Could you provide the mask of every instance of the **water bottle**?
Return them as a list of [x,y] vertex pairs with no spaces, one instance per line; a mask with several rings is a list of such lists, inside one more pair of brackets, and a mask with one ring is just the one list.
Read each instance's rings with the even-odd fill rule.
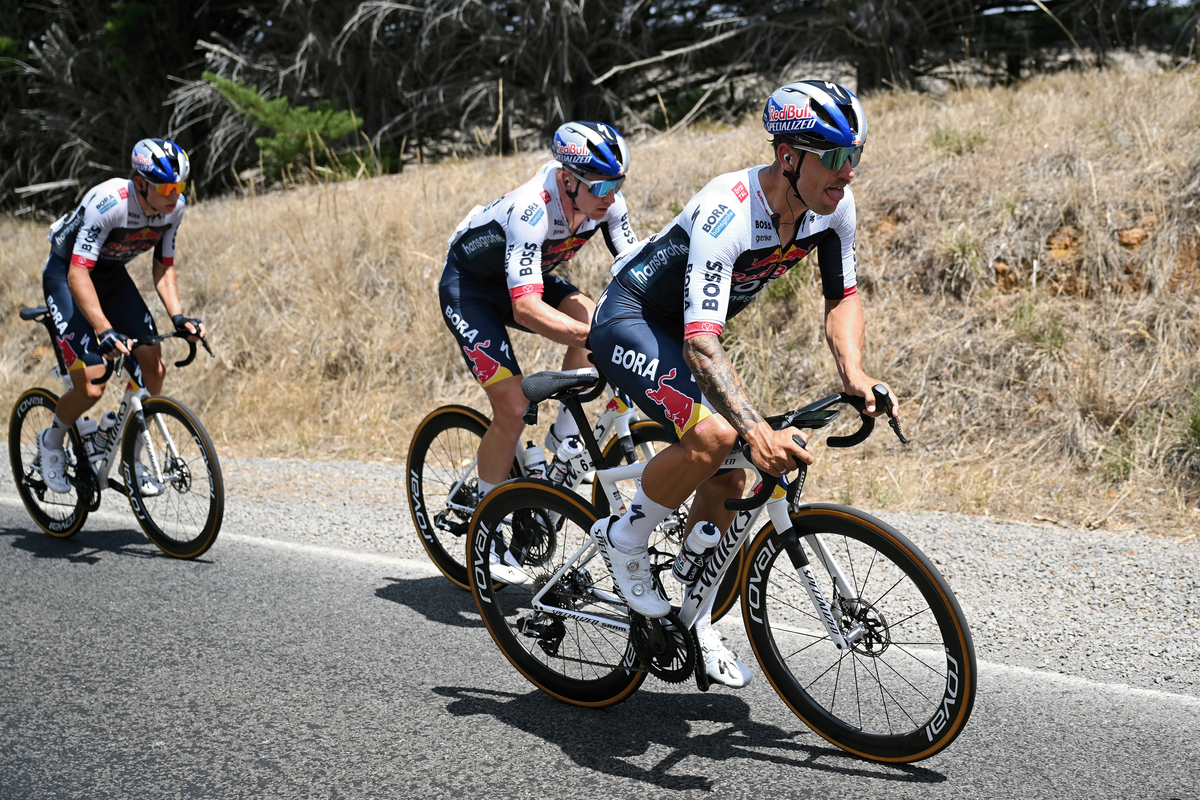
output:
[[673,575],[681,583],[688,586],[692,585],[703,571],[708,554],[720,541],[721,533],[712,522],[702,521],[695,526],[685,540],[682,548],[673,565]]
[[111,436],[115,435],[115,427],[118,420],[117,416],[114,412],[108,411],[100,418],[96,432],[93,438],[95,448],[97,452],[102,452],[107,448]]
[[98,428],[97,423],[89,418],[79,418],[76,423],[76,428],[84,444],[85,451],[90,458],[95,455],[100,451],[95,440],[95,435]]
[[547,479],[556,484],[562,485],[569,489],[577,485],[582,478],[586,459],[586,452],[578,437],[571,436],[561,442],[547,474]]
[[535,445],[532,441],[528,441],[525,449],[523,452],[523,464],[525,476],[531,478],[544,478],[546,475],[546,470],[547,466],[544,452],[542,447]]

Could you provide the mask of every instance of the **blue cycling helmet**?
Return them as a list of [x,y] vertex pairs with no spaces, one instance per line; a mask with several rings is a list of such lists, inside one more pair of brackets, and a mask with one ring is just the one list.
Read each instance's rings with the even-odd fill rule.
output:
[[132,151],[131,160],[132,166],[136,173],[152,184],[162,184],[184,182],[188,180],[190,173],[190,161],[185,151],[172,141],[159,138],[146,138],[136,143]]
[[867,121],[861,104],[856,96],[843,87],[832,82],[804,81],[789,84],[775,91],[768,99],[763,114],[763,125],[768,133],[795,141],[804,146],[818,150],[862,146],[867,138]]
[[630,159],[629,151],[623,138],[615,128],[600,122],[568,122],[559,127],[554,136],[554,158],[573,172],[581,174],[594,173],[613,178],[625,175]]

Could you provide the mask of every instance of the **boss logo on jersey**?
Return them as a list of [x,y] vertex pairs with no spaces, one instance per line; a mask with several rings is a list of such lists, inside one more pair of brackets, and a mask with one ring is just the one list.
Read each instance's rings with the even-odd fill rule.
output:
[[523,277],[533,274],[533,266],[538,250],[538,244],[526,242],[523,245],[518,264],[520,268],[518,274]]
[[773,230],[770,222],[767,220],[756,219],[754,222],[755,229],[760,230]]
[[735,217],[735,213],[728,207],[721,203],[711,212],[702,226],[702,230],[717,238]]
[[110,210],[116,206],[118,201],[113,196],[108,196],[98,204],[97,211],[102,214]]
[[732,190],[739,202],[743,202],[749,197],[749,192],[743,183],[739,181],[738,183],[733,186]]

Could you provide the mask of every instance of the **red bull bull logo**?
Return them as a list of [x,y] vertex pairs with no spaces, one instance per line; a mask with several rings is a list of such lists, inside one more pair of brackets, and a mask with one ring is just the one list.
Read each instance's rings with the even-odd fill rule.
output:
[[463,350],[471,366],[471,370],[481,385],[485,387],[496,381],[512,376],[512,372],[503,366],[484,351],[490,344],[490,339],[469,348],[464,346]]
[[681,436],[702,419],[711,413],[700,404],[695,402],[685,394],[666,384],[666,381],[676,378],[677,371],[673,367],[670,372],[658,379],[658,388],[654,390],[646,390],[646,396],[664,408],[666,416],[676,428],[677,435]]
[[74,333],[56,337],[56,342],[62,356],[63,363],[67,370],[71,370],[79,359],[68,341],[76,338]]

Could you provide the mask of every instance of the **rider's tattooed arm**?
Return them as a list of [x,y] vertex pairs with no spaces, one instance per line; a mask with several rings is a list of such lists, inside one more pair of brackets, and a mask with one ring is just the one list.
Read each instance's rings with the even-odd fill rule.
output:
[[683,345],[683,356],[705,396],[717,411],[732,424],[740,435],[745,436],[753,426],[764,421],[748,398],[741,379],[715,335],[704,334],[687,339]]

